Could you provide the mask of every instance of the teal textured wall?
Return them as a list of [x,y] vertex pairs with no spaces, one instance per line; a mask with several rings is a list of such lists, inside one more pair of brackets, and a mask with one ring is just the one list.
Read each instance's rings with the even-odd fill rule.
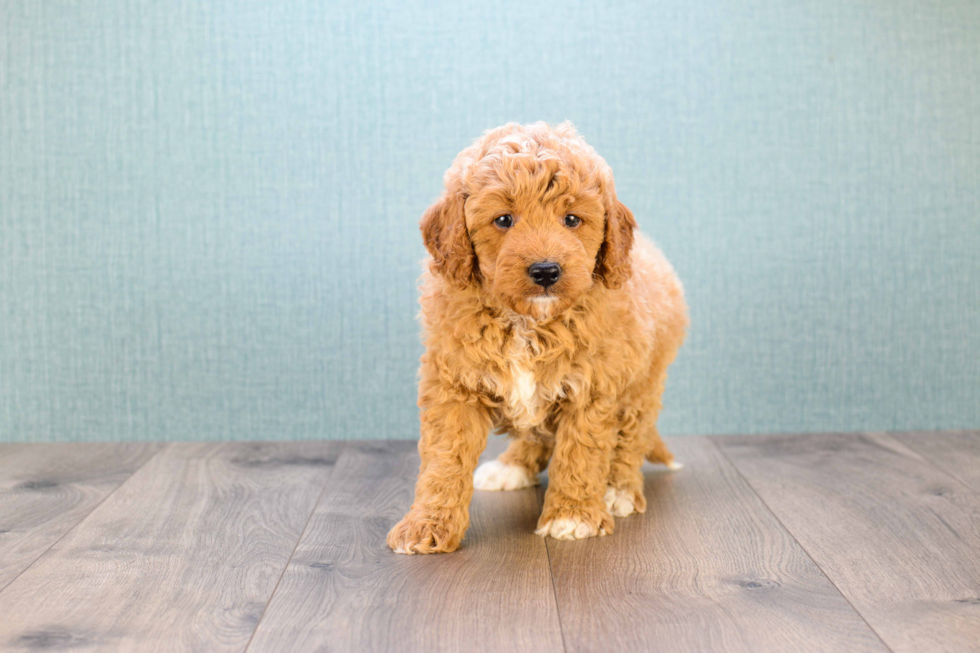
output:
[[347,2],[223,0],[6,0],[0,4],[0,439],[17,441],[163,439],[416,438],[415,371],[418,354],[415,283],[423,251],[416,225],[454,155],[483,130],[507,121],[572,120],[615,169],[620,196],[674,263],[687,288],[693,321],[690,337],[671,373],[661,424],[667,434],[980,427],[980,2],[907,0],[668,0],[664,2]]

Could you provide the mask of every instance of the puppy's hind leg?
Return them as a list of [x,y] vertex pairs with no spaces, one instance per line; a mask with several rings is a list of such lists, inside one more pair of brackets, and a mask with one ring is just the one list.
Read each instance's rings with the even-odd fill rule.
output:
[[512,490],[524,488],[539,484],[538,474],[547,466],[553,449],[553,441],[531,431],[522,431],[511,435],[511,440],[506,451],[499,456],[497,460],[486,462],[477,469],[474,475],[474,487],[479,490]]

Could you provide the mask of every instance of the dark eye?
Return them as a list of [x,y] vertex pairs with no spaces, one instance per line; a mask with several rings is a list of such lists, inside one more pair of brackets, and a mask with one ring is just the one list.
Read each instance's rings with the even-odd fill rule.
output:
[[581,220],[578,216],[572,215],[565,215],[564,222],[565,226],[574,228],[578,226],[581,222]]
[[513,218],[510,214],[506,214],[498,217],[493,220],[494,224],[501,228],[505,229],[510,228],[513,224]]

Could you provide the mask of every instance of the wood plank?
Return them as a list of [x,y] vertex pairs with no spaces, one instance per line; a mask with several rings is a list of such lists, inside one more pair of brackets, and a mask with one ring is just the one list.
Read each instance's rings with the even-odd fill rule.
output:
[[0,444],[0,592],[60,538],[83,519],[101,502],[160,449],[160,445],[145,443],[69,443],[63,444]]
[[646,513],[618,520],[612,536],[572,542],[548,541],[565,642],[568,652],[591,651],[885,651],[885,647],[709,440],[701,437],[669,438],[669,447],[686,466],[677,473],[649,465],[645,470]]
[[345,452],[248,650],[252,653],[275,651],[469,651],[561,651],[562,645],[545,543],[532,533],[540,510],[534,490],[476,493],[471,510],[471,525],[462,549],[449,555],[405,556],[392,553],[385,545],[386,533],[410,506],[419,460],[413,442],[409,451],[388,446]]
[[926,432],[890,434],[897,439],[975,491],[980,493],[980,431],[960,431],[956,432]]
[[884,434],[806,436],[768,436],[720,439],[718,443],[770,508],[893,651],[977,651],[980,647],[980,498],[961,483],[943,473],[905,445]]
[[171,444],[150,461],[0,595],[0,650],[31,648],[79,651],[157,651],[166,650],[243,651],[314,507],[342,445],[334,442],[296,442],[292,443]]

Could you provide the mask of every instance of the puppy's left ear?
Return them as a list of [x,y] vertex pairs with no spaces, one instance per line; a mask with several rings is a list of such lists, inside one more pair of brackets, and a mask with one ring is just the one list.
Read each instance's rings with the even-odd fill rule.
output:
[[467,231],[464,215],[464,199],[461,193],[448,190],[426,210],[420,221],[420,227],[425,245],[432,257],[430,268],[433,273],[441,275],[453,284],[464,288],[475,280],[476,256]]
[[604,242],[601,246],[597,257],[596,274],[608,288],[615,289],[620,287],[631,276],[630,253],[634,240],[634,230],[637,225],[633,213],[616,198],[606,215]]

